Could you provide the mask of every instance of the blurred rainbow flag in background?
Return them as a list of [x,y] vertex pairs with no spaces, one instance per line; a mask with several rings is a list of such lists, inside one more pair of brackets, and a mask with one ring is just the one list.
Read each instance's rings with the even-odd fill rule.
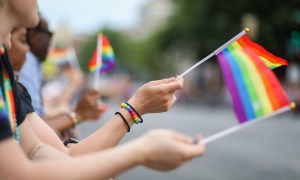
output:
[[220,64],[224,79],[232,99],[233,107],[240,123],[255,119],[269,114],[279,109],[289,105],[289,101],[279,81],[271,70],[282,65],[288,65],[287,61],[272,54],[267,51],[259,45],[251,41],[245,33],[228,45],[215,52],[217,56],[219,64]]
[[67,64],[78,69],[80,69],[80,67],[78,61],[78,60],[75,49],[72,47],[68,47],[70,48],[51,48],[48,52],[47,58],[46,60],[47,62],[55,64],[61,66],[67,65]]
[[112,69],[115,65],[115,57],[114,52],[107,38],[101,32],[98,36],[97,45],[97,47],[93,54],[93,55],[89,63],[89,69],[91,72],[95,72],[100,71],[98,72],[103,73],[107,72]]
[[48,51],[47,60],[48,60],[53,63],[55,64],[62,65],[69,63],[69,61],[72,55],[71,53],[72,53],[70,49],[66,48],[62,49],[53,48]]

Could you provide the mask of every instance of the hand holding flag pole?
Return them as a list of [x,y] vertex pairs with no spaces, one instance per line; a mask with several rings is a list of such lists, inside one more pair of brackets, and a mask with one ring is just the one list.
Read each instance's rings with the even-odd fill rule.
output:
[[[107,38],[101,33],[99,33],[97,40],[97,46],[89,63],[89,69],[94,75],[94,90],[99,91],[100,74],[107,72],[112,69],[115,65],[115,57],[114,52]],[[105,109],[106,109],[106,105],[102,104],[100,97],[97,101],[97,102],[100,108]]]

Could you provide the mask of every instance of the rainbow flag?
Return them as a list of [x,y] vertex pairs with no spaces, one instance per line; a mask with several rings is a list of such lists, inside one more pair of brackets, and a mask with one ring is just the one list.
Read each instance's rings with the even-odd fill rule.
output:
[[280,83],[271,69],[283,65],[287,65],[286,60],[275,56],[267,51],[263,48],[249,39],[246,34],[245,34],[227,46],[220,52],[216,53],[223,75],[226,84],[232,99],[233,108],[240,123],[241,123],[261,117],[271,113],[285,106],[289,106],[289,101]]
[[66,48],[67,49],[59,49],[53,48],[48,51],[47,60],[48,61],[58,65],[63,65],[68,64],[72,55],[72,54],[71,50]]
[[95,50],[91,59],[89,63],[89,69],[91,72],[95,72],[100,71],[98,72],[103,73],[107,72],[112,69],[115,65],[115,57],[114,52],[108,40],[104,35],[100,33],[98,37],[97,46],[96,50]]

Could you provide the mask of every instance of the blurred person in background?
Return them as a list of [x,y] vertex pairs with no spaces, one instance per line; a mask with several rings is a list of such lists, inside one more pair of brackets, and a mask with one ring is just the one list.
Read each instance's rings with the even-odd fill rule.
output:
[[32,98],[32,104],[36,113],[55,130],[62,140],[67,140],[70,138],[79,138],[79,136],[77,124],[86,120],[99,120],[101,116],[106,110],[106,106],[99,106],[96,101],[101,97],[98,92],[93,90],[87,91],[84,95],[80,97],[74,109],[70,109],[70,100],[83,81],[83,74],[78,69],[72,68],[66,69],[65,71],[68,76],[68,83],[60,93],[61,95],[51,102],[55,102],[52,106],[60,107],[63,106],[68,108],[62,108],[61,112],[53,114],[49,114],[45,113],[42,96],[43,76],[41,64],[46,58],[50,44],[52,33],[49,29],[47,21],[41,16],[37,27],[28,29],[26,37],[30,48],[26,56],[26,60],[19,74],[19,81],[25,86]]

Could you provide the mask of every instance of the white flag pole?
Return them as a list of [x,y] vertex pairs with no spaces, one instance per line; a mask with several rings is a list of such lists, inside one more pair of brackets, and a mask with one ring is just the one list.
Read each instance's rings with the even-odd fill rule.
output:
[[250,28],[247,28],[245,29],[237,35],[231,39],[227,42],[212,53],[207,56],[204,58],[200,60],[194,65],[188,69],[179,76],[183,77],[184,76],[191,71],[201,64],[208,60],[209,59],[213,56],[218,54],[222,51],[229,45],[231,44],[238,39],[244,35],[251,30],[248,29]]
[[252,120],[241,124],[236,125],[230,128],[226,129],[222,131],[212,135],[198,142],[198,144],[207,144],[214,141],[231,134],[245,128],[249,126],[257,123],[269,118],[273,117],[277,115],[288,111],[296,107],[294,102],[291,102],[289,106],[286,106],[268,115],[258,118]]
[[70,64],[72,64],[73,67],[79,69],[77,70],[81,70],[78,60],[78,58],[74,47],[72,47],[68,49],[69,53],[67,54],[69,54]]
[[[102,53],[101,55],[102,49],[102,36],[100,33],[98,36],[97,44],[96,61],[96,66],[97,68],[101,66],[102,62]],[[95,90],[98,90],[99,88],[100,72],[100,68],[96,70],[94,76],[95,74],[94,82],[94,86]]]

